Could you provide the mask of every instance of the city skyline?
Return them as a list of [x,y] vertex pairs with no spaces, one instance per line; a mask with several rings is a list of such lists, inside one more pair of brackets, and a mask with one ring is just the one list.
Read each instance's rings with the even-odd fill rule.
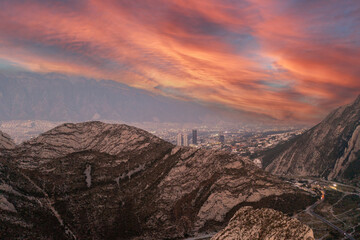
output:
[[231,240],[296,239],[301,240],[360,239],[360,0],[75,0],[0,0],[0,240],[26,239],[93,240],[137,239]]

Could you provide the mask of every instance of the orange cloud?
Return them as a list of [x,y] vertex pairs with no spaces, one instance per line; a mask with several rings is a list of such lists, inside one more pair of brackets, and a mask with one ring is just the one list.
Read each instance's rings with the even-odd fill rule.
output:
[[306,2],[294,0],[285,2],[276,0],[266,1],[255,0],[243,1],[212,0],[206,1],[184,0],[167,1],[163,0],[119,1],[112,0],[70,1],[49,2],[35,1],[8,1],[0,3],[0,57],[21,65],[33,71],[60,72],[120,81],[129,85],[190,101],[200,101],[206,104],[219,104],[223,106],[266,115],[283,120],[306,121],[318,121],[329,109],[346,102],[360,92],[359,72],[360,34],[358,28],[360,3],[353,1],[353,6],[341,6],[335,1],[327,1],[326,7],[319,1]]

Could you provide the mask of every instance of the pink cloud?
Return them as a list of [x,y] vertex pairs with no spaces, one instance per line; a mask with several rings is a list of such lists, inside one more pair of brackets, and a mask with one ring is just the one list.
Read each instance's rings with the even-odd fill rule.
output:
[[[75,7],[68,2],[53,4],[45,4],[38,1],[5,1],[0,11],[0,57],[22,65],[33,71],[62,72],[114,80],[161,94],[204,102],[210,104],[214,103],[241,110],[267,115],[278,119],[300,121],[318,121],[328,110],[353,99],[360,89],[359,72],[360,67],[359,32],[358,28],[360,4],[354,1],[352,6],[339,8],[337,1],[328,1],[325,8],[322,1],[307,3],[299,1],[265,1],[255,0],[240,2],[213,0],[209,1],[180,0],[172,1],[98,1],[78,1],[79,6]],[[176,89],[175,93],[163,89]]]

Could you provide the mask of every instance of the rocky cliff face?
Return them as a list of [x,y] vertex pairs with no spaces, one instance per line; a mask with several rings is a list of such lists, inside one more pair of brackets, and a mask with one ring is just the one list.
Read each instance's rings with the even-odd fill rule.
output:
[[285,239],[300,240],[314,240],[313,232],[311,228],[303,224],[296,219],[291,218],[278,211],[271,209],[264,208],[255,210],[251,207],[243,207],[236,212],[225,229],[215,235],[211,240],[227,240],[231,239],[252,240],[281,240]]
[[326,117],[321,123],[299,136],[266,152],[263,157],[263,165],[267,171],[277,174],[326,177],[332,180],[359,182],[360,176],[360,95],[352,104],[338,108]]
[[14,143],[8,135],[0,132],[0,239],[73,239],[72,233],[64,223],[61,217],[53,207],[51,200],[45,191],[39,187],[27,176],[22,173],[14,163],[9,155],[15,147]]
[[[182,237],[205,231],[219,231],[239,208],[248,205],[256,207],[268,207],[292,213],[310,204],[314,199],[308,194],[296,189],[256,167],[251,162],[234,155],[218,151],[176,147],[142,130],[125,125],[106,124],[99,122],[82,123],[62,125],[18,146],[4,157],[4,161],[13,164],[20,173],[31,181],[31,185],[40,191],[51,216],[55,217],[68,234],[62,234],[67,238],[88,239],[125,239],[129,238],[154,239]],[[7,199],[8,201],[16,209],[17,200]],[[9,226],[15,222],[9,220]]]
[[40,188],[35,185],[29,178],[16,170],[11,164],[0,158],[0,239],[73,239],[71,232],[64,224],[60,216],[52,206],[47,194]]
[[15,143],[14,142],[10,137],[10,136],[0,131],[0,149],[13,149],[15,147]]

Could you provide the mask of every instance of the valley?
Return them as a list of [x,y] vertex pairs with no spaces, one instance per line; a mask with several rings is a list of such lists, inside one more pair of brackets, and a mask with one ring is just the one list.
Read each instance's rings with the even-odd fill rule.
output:
[[[315,238],[324,240],[337,239],[349,239],[351,240],[360,238],[360,189],[354,186],[317,178],[304,178],[300,177],[295,179],[293,178],[287,180],[292,182],[298,186],[309,191],[313,191],[322,192],[319,197],[323,194],[323,198],[319,199],[314,205],[310,206],[305,210],[295,215],[294,217],[307,224],[313,229]],[[343,235],[346,231],[347,236]]]

